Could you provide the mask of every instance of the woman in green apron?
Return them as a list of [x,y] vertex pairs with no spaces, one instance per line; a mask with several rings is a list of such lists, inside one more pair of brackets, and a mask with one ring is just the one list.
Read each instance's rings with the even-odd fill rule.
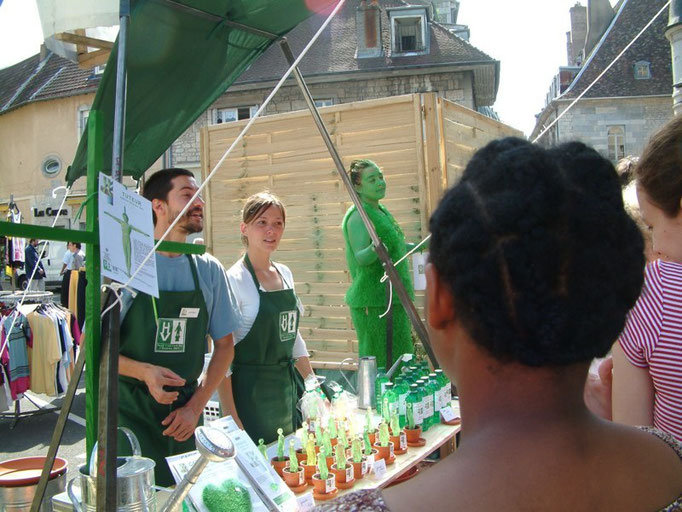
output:
[[277,429],[282,428],[285,434],[293,432],[297,426],[298,383],[300,378],[314,377],[305,344],[298,331],[301,306],[293,288],[293,277],[287,266],[271,261],[271,256],[278,246],[284,231],[286,214],[283,204],[276,196],[262,192],[248,198],[243,211],[240,229],[247,253],[227,271],[228,280],[239,305],[242,317],[241,324],[235,334],[235,355],[231,371],[219,388],[223,414],[231,414],[255,442],[262,437],[267,443],[277,439]]

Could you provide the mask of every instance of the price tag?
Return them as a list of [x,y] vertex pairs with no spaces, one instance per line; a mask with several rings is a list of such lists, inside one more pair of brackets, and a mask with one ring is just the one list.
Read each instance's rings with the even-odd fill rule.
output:
[[298,485],[301,486],[305,482],[304,471],[299,471],[298,476],[299,474]]
[[366,475],[368,472],[368,465],[367,460],[363,460],[361,464],[361,470],[362,476]]
[[401,430],[399,439],[400,441],[400,450],[405,450],[407,447],[407,440],[406,435],[404,431],[402,431]]
[[366,456],[366,463],[368,470],[367,472],[369,472],[373,466],[375,458],[374,456],[374,452],[370,455]]
[[332,492],[336,487],[335,482],[335,478],[336,477],[332,476],[328,478],[327,478],[325,482],[325,493],[327,493]]
[[386,467],[386,461],[383,459],[379,459],[378,461],[374,462],[373,467],[374,478],[376,479],[380,479],[384,477],[386,473],[387,468]]
[[299,512],[310,512],[315,508],[315,504],[312,492],[308,492],[296,498]]
[[348,465],[346,469],[346,482],[349,482],[353,480],[354,478],[354,469],[352,465]]
[[457,417],[455,413],[450,405],[447,406],[443,408],[442,408],[440,412],[442,417],[445,422],[449,422],[456,419]]

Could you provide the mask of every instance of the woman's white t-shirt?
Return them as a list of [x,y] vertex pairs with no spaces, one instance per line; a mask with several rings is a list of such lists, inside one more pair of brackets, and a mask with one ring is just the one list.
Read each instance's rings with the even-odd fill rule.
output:
[[[246,336],[254,324],[260,305],[260,297],[254,281],[242,258],[233,265],[227,272],[228,281],[236,299],[241,315],[241,320],[237,329],[233,334],[235,346]],[[292,357],[296,359],[309,356],[305,342],[301,336],[299,330],[294,343]],[[289,268],[285,265],[273,262],[283,279],[285,289],[294,289],[294,283],[292,274]],[[301,317],[303,314],[303,307],[299,301],[298,306]]]

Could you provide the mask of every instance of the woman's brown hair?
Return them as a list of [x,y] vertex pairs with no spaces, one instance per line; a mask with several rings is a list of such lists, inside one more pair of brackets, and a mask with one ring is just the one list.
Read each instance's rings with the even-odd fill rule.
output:
[[680,212],[680,202],[682,198],[682,117],[675,117],[651,138],[642,155],[636,167],[635,173],[638,184],[647,194],[652,202],[657,206],[669,217],[674,217]]

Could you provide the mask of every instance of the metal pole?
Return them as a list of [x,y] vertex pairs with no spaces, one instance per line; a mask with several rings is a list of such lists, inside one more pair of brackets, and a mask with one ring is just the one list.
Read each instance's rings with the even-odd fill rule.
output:
[[665,35],[670,42],[672,63],[673,85],[673,111],[675,116],[682,114],[682,0],[672,0],[669,9],[669,20]]
[[121,183],[122,177],[123,153],[125,126],[126,86],[127,79],[126,64],[125,60],[126,58],[128,27],[130,18],[130,0],[120,0],[120,6],[119,10],[120,20],[118,43],[116,83],[114,117],[114,126],[112,150],[112,179]]
[[[337,150],[334,145],[299,69],[297,67],[292,71],[321,135],[336,166],[338,172],[370,236],[376,252],[393,287],[408,315],[414,328],[435,368],[439,366],[430,344],[427,331],[397,272],[385,247],[379,238],[373,225],[366,213],[345,169]],[[294,63],[295,59],[286,39],[282,38],[280,45],[290,66]]]

